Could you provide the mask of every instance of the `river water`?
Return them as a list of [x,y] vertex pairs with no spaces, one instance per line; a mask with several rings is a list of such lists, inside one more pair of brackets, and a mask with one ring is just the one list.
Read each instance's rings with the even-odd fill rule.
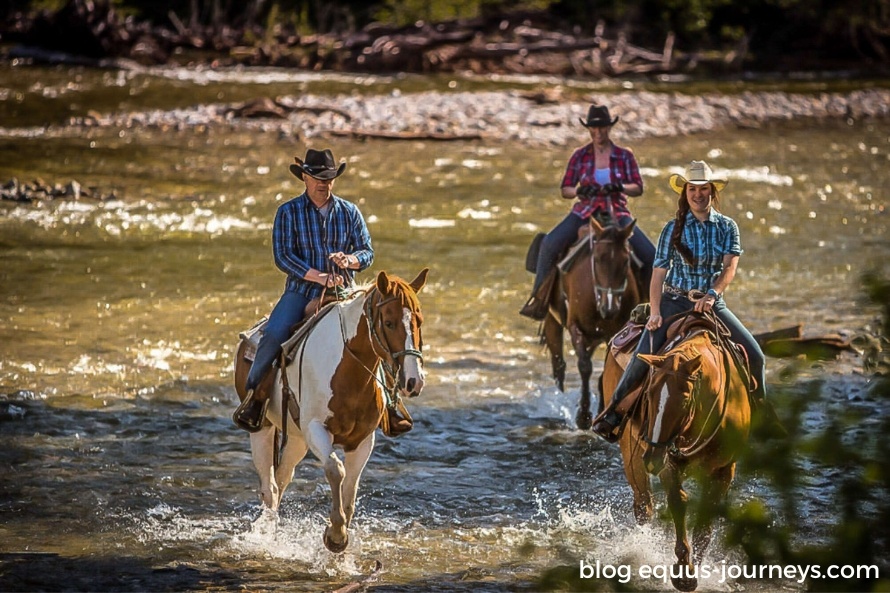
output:
[[[557,187],[572,146],[533,147],[488,141],[458,142],[313,139],[350,163],[335,192],[360,204],[373,236],[377,259],[362,281],[381,269],[411,279],[423,266],[432,268],[424,293],[427,388],[412,404],[416,430],[393,441],[382,436],[364,474],[350,547],[339,557],[320,545],[330,501],[318,462],[308,458],[297,470],[274,534],[261,522],[247,435],[233,427],[232,353],[238,334],[270,311],[285,281],[271,262],[270,225],[278,204],[303,190],[286,165],[306,147],[294,137],[231,125],[136,128],[68,128],[66,118],[87,113],[169,108],[305,91],[368,93],[448,87],[437,79],[405,79],[249,77],[235,84],[65,69],[4,67],[0,73],[0,181],[79,182],[113,198],[0,204],[0,590],[333,590],[384,564],[374,590],[495,591],[530,587],[542,570],[581,562],[671,564],[673,540],[666,524],[635,527],[617,449],[572,427],[578,390],[572,355],[566,394],[555,391],[533,323],[517,315],[532,281],[522,264],[532,234],[547,230],[568,211]],[[645,138],[632,141],[647,183],[645,195],[631,203],[639,224],[654,240],[675,206],[666,178],[693,158],[704,158],[730,178],[721,209],[739,222],[745,254],[727,302],[755,333],[804,322],[806,335],[841,332],[849,338],[874,332],[878,312],[863,304],[858,276],[889,258],[887,188],[890,183],[890,122],[883,120],[791,121],[676,138]],[[818,429],[831,410],[850,405],[879,417],[887,412],[866,394],[869,381],[856,354],[844,354],[839,360],[816,364],[770,359],[768,380],[778,386],[792,367],[800,379],[819,380],[820,398],[807,413],[807,428]],[[819,475],[800,494],[801,544],[821,541],[837,513],[819,487],[829,477]],[[766,481],[744,471],[733,485],[734,498],[775,500]],[[776,585],[708,579],[702,591],[766,590]],[[743,554],[714,541],[709,562],[744,563]],[[659,581],[634,580],[637,589],[664,589]]]

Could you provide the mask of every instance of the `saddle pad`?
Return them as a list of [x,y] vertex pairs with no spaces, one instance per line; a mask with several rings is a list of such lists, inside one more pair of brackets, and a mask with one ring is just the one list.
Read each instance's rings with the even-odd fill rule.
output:
[[584,236],[571,246],[563,259],[559,261],[557,266],[560,272],[564,274],[568,272],[575,260],[582,255],[588,253],[589,247],[589,242],[588,237]]
[[288,365],[293,361],[294,352],[298,346],[309,332],[313,328],[336,306],[339,301],[332,301],[322,306],[315,315],[304,319],[302,323],[296,327],[292,335],[282,346]]

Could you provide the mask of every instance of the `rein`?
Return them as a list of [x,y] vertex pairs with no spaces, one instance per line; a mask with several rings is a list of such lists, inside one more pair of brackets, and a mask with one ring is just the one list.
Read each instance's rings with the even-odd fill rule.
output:
[[599,284],[597,279],[595,262],[596,258],[594,252],[595,243],[614,243],[614,239],[595,239],[592,232],[588,234],[588,242],[590,254],[590,261],[591,275],[594,287],[594,292],[598,307],[602,297],[615,295],[619,300],[626,290],[628,285],[628,280],[629,274],[625,274],[624,281],[619,288],[604,287]]
[[[398,363],[398,356],[416,356],[422,363],[423,359],[422,351],[415,349],[408,349],[392,352],[381,338],[377,330],[377,326],[381,321],[379,313],[380,307],[398,298],[396,295],[385,299],[381,294],[378,301],[372,304],[371,294],[375,292],[379,294],[379,290],[374,286],[367,294],[363,306],[363,312],[366,318],[372,340],[371,347],[377,359],[377,365],[382,371],[383,376],[382,380],[380,374],[368,367],[349,346],[345,333],[345,329],[342,318],[342,311],[339,311],[341,332],[345,349],[368,373],[382,388],[387,398],[387,405],[394,406],[400,401],[398,378],[400,367]],[[383,355],[378,351],[378,347],[383,351]],[[386,360],[387,356],[391,360],[391,364]]]

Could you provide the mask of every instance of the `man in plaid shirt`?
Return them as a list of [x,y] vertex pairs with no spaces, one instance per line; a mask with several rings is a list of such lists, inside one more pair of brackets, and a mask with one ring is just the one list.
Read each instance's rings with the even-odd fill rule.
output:
[[332,193],[335,180],[345,171],[346,162],[336,165],[331,150],[320,151],[309,149],[303,162],[297,157],[289,170],[306,184],[305,192],[280,206],[273,225],[273,253],[276,266],[287,274],[285,290],[271,314],[265,332],[260,341],[246,383],[247,396],[233,415],[235,424],[251,433],[261,429],[268,402],[267,394],[255,391],[280,353],[282,344],[289,338],[292,328],[305,317],[305,310],[312,300],[321,297],[326,289],[352,284],[356,271],[364,270],[372,264],[374,256],[370,235],[365,220],[356,205]]

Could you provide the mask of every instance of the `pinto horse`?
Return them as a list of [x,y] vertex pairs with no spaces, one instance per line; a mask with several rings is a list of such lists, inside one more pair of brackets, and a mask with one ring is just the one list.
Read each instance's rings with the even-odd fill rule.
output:
[[[620,439],[620,446],[626,477],[633,491],[635,516],[638,523],[645,523],[652,518],[653,504],[650,476],[658,476],[665,491],[676,534],[675,554],[678,560],[671,578],[674,587],[682,591],[693,591],[698,586],[694,567],[700,565],[711,539],[713,518],[717,507],[723,500],[734,477],[736,461],[747,442],[751,417],[748,385],[729,351],[734,345],[697,326],[680,340],[669,341],[663,354],[637,356],[651,366],[648,382],[637,405],[630,414]],[[689,545],[686,522],[688,496],[683,487],[684,478],[690,474],[698,478],[701,490],[693,533],[693,549]],[[623,371],[609,349],[602,379],[603,394],[612,394]],[[716,322],[711,318],[705,322],[714,327]]]
[[553,376],[560,391],[564,391],[566,362],[563,353],[563,330],[567,329],[578,360],[578,368],[581,379],[581,395],[579,409],[576,414],[576,425],[582,429],[589,429],[592,423],[590,381],[593,370],[592,356],[598,346],[611,338],[625,323],[644,292],[633,270],[631,251],[628,240],[635,226],[635,221],[623,229],[611,222],[604,225],[591,216],[585,254],[574,259],[566,271],[560,271],[560,290],[553,291],[549,314],[544,320],[541,331],[542,340],[550,354]]
[[[310,449],[321,463],[331,490],[332,502],[329,525],[324,532],[324,545],[333,552],[340,553],[348,546],[348,528],[353,517],[359,480],[375,444],[375,432],[385,412],[386,392],[392,397],[419,395],[424,385],[421,326],[422,314],[417,295],[426,282],[428,268],[409,283],[380,271],[373,285],[357,289],[350,297],[337,303],[307,331],[305,339],[298,343],[282,377],[280,371],[274,386],[263,429],[250,435],[252,458],[260,479],[260,496],[263,506],[276,516],[283,495],[293,476],[295,467]],[[285,392],[292,396],[298,413],[282,413]],[[334,449],[343,449],[343,462]]]

